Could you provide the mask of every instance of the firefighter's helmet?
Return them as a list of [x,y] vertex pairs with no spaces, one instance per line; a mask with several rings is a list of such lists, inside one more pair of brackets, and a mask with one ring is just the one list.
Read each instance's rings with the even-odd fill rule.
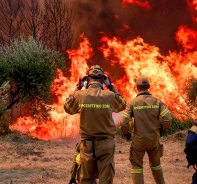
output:
[[88,76],[90,76],[92,78],[98,79],[103,77],[104,76],[103,69],[98,65],[94,65],[90,67],[88,71]]
[[148,86],[149,85],[149,81],[146,77],[142,76],[138,78],[136,82],[136,85],[138,85],[142,86],[147,85]]

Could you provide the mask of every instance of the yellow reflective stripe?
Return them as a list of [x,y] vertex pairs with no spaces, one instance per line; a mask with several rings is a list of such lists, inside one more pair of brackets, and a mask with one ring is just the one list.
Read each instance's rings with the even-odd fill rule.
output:
[[197,126],[193,125],[190,129],[190,131],[191,131],[197,134]]
[[122,108],[125,104],[125,101],[123,99],[122,102],[118,107],[118,108],[115,109],[114,112],[119,112],[120,108],[121,110]]
[[134,174],[138,174],[143,173],[143,169],[131,169],[131,173]]
[[78,165],[80,162],[80,154],[79,152],[75,159],[75,161]]
[[135,110],[148,109],[159,109],[159,106],[157,105],[148,105],[144,106],[133,106],[134,111]]
[[67,110],[73,114],[75,113],[73,109],[67,104],[69,103],[65,103],[64,105]]
[[162,169],[161,165],[157,165],[159,166],[151,167],[151,170],[161,170]]
[[126,112],[123,112],[123,117],[125,117],[125,118],[130,120],[133,119],[129,116],[131,115]]
[[79,104],[79,108],[110,108],[110,104]]
[[163,117],[167,116],[165,115],[169,113],[169,110],[167,108],[165,109],[161,112],[160,113],[161,116]]
[[76,156],[81,152],[75,152],[75,156]]

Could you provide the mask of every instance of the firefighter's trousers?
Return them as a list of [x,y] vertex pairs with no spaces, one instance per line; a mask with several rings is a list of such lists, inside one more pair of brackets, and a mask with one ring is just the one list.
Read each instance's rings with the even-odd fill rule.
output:
[[74,158],[73,159],[73,163],[71,169],[71,178],[76,178],[77,174],[77,172],[79,161],[77,158],[79,157],[80,151],[80,145],[81,144],[77,143],[75,149]]
[[147,153],[149,158],[149,164],[152,171],[153,176],[156,183],[157,184],[165,184],[165,183],[162,170],[160,163],[161,152],[163,152],[160,150],[164,148],[159,144],[153,149],[149,150],[140,150],[136,148],[131,145],[130,152],[131,171],[132,176],[133,184],[144,184],[143,167],[143,160],[145,153]]
[[78,180],[80,184],[92,184],[94,180],[96,175],[98,175],[99,183],[100,184],[112,184],[115,173],[114,163],[114,159],[115,143],[113,138],[110,138],[106,139],[98,139],[90,140],[83,140],[81,144],[80,145],[80,162],[78,176]]
[[193,174],[192,179],[192,184],[197,184],[197,169],[196,172]]

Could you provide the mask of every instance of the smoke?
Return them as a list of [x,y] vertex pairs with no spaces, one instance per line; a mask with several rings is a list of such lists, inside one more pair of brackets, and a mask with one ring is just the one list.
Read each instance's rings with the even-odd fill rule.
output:
[[[170,49],[172,51],[181,49],[176,40],[175,39],[175,35],[177,30],[180,25],[185,25],[189,27],[194,29],[196,25],[194,24],[188,4],[186,0],[143,0],[135,0],[138,4],[133,3],[127,4],[124,7],[121,0],[73,0],[71,2],[74,12],[74,25],[75,37],[78,38],[80,34],[84,33],[85,35],[90,41],[94,50],[95,54],[93,59],[98,61],[102,58],[101,53],[98,49],[100,45],[99,40],[104,34],[113,37],[117,37],[124,41],[130,40],[140,36],[146,43],[157,46],[160,50],[161,54],[167,55]],[[148,2],[150,8],[147,8],[139,6],[139,2]]]

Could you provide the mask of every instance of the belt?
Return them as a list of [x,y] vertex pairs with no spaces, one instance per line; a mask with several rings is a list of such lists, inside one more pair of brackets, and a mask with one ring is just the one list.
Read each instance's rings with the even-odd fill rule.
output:
[[95,140],[100,141],[108,139],[113,139],[114,138],[114,134],[112,137],[106,137],[98,138],[94,137],[90,138],[82,138],[81,141],[84,141],[84,145],[86,145],[85,141],[92,141],[93,157],[96,158],[95,152],[95,148],[94,143]]
[[111,139],[109,138],[96,138],[94,139],[83,139],[81,140],[90,141],[95,140],[100,141],[108,139]]
[[90,141],[95,140],[100,141],[108,139],[114,139],[114,135],[110,137],[104,137],[98,138],[94,137],[90,138],[81,138],[81,140],[88,141]]

